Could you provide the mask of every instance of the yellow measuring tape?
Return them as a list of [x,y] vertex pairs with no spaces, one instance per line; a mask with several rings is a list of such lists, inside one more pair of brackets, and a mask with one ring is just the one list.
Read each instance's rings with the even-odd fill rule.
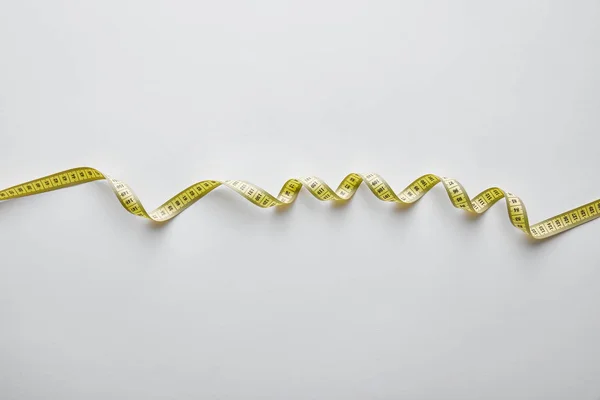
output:
[[511,224],[535,239],[544,239],[600,217],[600,199],[531,225],[524,205],[520,198],[497,187],[487,189],[471,199],[462,185],[455,179],[428,174],[419,177],[397,195],[382,177],[374,173],[363,174],[353,173],[346,176],[336,190],[332,190],[324,181],[317,177],[311,176],[288,180],[276,197],[256,185],[240,180],[229,180],[225,181],[207,180],[196,183],[183,190],[152,211],[147,212],[139,199],[128,185],[93,168],[79,167],[60,172],[0,190],[0,200],[7,200],[60,189],[97,180],[106,179],[122,206],[132,214],[158,222],[164,222],[173,218],[207,194],[221,185],[228,187],[259,207],[266,208],[293,203],[303,186],[314,196],[321,201],[346,201],[351,199],[363,181],[379,200],[409,205],[417,201],[434,186],[441,182],[454,206],[476,214],[482,214],[500,199],[505,198]]

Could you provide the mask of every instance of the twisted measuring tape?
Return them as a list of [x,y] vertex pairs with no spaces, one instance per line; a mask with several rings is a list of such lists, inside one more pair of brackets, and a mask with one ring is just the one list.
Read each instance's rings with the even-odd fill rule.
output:
[[455,179],[428,174],[419,177],[397,195],[382,177],[374,173],[364,174],[352,173],[346,176],[334,192],[321,178],[313,176],[287,180],[276,198],[263,189],[246,181],[236,180],[219,181],[209,180],[198,182],[181,191],[151,212],[147,212],[139,199],[128,185],[93,168],[85,167],[78,167],[19,184],[0,191],[0,201],[38,194],[103,179],[107,181],[121,204],[129,213],[158,222],[164,222],[173,218],[207,194],[221,185],[228,187],[259,207],[266,208],[293,203],[303,186],[314,196],[321,201],[345,201],[351,199],[363,181],[379,200],[409,205],[417,201],[434,186],[441,182],[454,206],[476,214],[482,214],[500,199],[505,198],[509,217],[512,225],[535,239],[544,239],[566,231],[600,216],[600,199],[586,204],[534,224],[530,224],[524,204],[520,198],[497,187],[487,189],[471,199],[462,185]]

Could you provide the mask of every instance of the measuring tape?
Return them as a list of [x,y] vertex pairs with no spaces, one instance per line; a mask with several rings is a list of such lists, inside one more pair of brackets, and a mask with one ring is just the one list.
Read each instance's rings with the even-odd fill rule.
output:
[[374,173],[363,174],[353,173],[346,176],[336,190],[332,190],[323,180],[314,176],[288,180],[276,197],[261,188],[246,181],[236,180],[219,181],[207,180],[196,183],[183,190],[149,213],[128,185],[93,168],[85,167],[78,167],[19,184],[0,191],[0,201],[38,194],[103,179],[107,181],[121,204],[129,213],[158,222],[165,222],[175,217],[208,193],[222,185],[228,187],[259,207],[266,208],[293,203],[303,186],[314,196],[321,201],[346,201],[352,198],[361,183],[364,183],[379,200],[409,205],[415,202],[425,195],[432,187],[441,182],[454,206],[476,214],[482,214],[500,199],[505,198],[511,224],[534,239],[544,239],[600,217],[600,200],[594,201],[532,225],[529,222],[525,206],[520,198],[497,187],[487,189],[471,199],[462,185],[455,179],[428,174],[419,177],[397,195],[382,177]]

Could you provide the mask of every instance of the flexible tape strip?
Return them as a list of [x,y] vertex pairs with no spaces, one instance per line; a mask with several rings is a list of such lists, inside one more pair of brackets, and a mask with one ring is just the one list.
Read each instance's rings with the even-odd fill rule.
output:
[[382,177],[374,173],[364,174],[352,173],[346,176],[335,191],[319,178],[314,176],[287,180],[276,198],[260,187],[241,180],[230,180],[224,181],[208,180],[195,183],[177,194],[151,212],[147,212],[139,199],[128,185],[123,182],[108,176],[93,168],[81,167],[60,172],[0,190],[0,200],[7,200],[41,193],[102,179],[106,179],[122,206],[132,214],[159,222],[164,222],[173,218],[207,194],[221,185],[229,187],[257,206],[265,208],[293,203],[303,186],[314,196],[321,201],[345,201],[351,199],[363,181],[379,200],[404,204],[411,204],[417,201],[434,186],[441,182],[454,206],[476,214],[482,214],[500,199],[505,198],[511,224],[535,239],[544,239],[600,217],[600,200],[593,201],[530,226],[525,206],[520,198],[497,187],[487,189],[471,199],[462,185],[454,179],[428,174],[422,176],[414,181],[397,195]]

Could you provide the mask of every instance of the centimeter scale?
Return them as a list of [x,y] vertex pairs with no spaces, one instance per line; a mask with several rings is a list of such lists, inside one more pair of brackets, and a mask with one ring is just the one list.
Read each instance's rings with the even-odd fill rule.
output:
[[519,229],[534,239],[544,239],[566,231],[600,216],[600,199],[586,204],[534,224],[530,224],[524,204],[520,198],[497,187],[488,188],[471,199],[462,185],[455,179],[428,174],[419,177],[403,190],[396,194],[382,177],[374,173],[363,174],[355,173],[348,174],[334,191],[323,180],[314,176],[290,179],[284,185],[276,197],[261,188],[246,181],[236,180],[219,181],[207,180],[195,183],[177,194],[149,213],[130,187],[123,182],[108,176],[93,168],[79,167],[56,173],[0,190],[0,201],[38,194],[98,180],[105,179],[124,208],[131,214],[158,222],[169,221],[204,196],[221,185],[228,187],[259,207],[268,208],[293,203],[302,187],[306,188],[313,196],[322,201],[346,201],[352,198],[363,181],[379,200],[409,205],[422,198],[432,187],[441,182],[454,206],[475,214],[482,214],[500,199],[505,198],[508,214],[512,225]]

